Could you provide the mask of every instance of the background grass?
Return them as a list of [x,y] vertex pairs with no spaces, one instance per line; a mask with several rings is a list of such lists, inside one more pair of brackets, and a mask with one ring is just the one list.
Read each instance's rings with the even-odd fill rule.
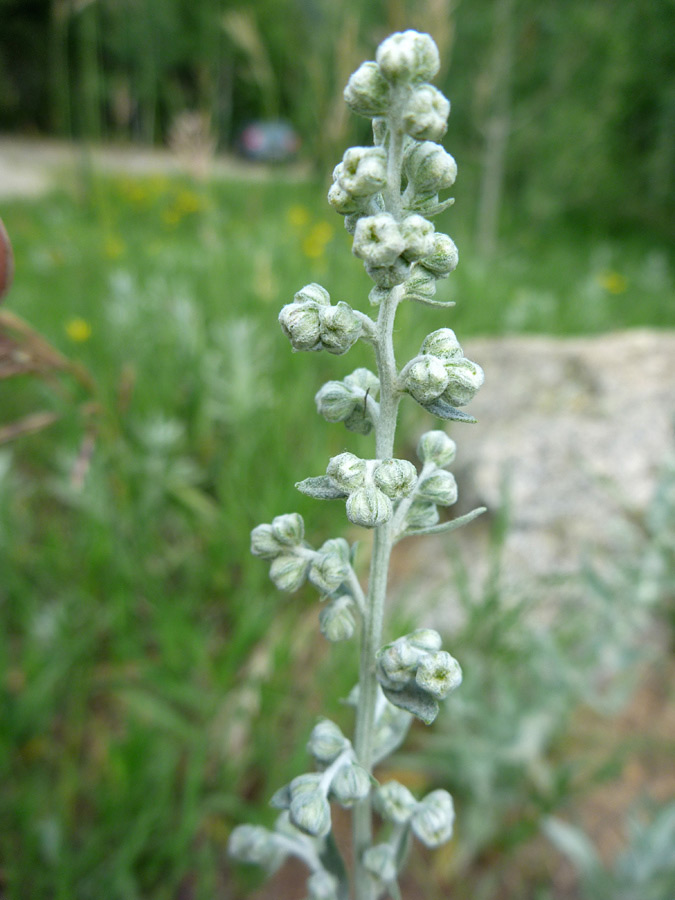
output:
[[[308,589],[288,599],[271,587],[266,566],[248,555],[248,534],[252,526],[293,508],[306,516],[311,540],[319,542],[343,529],[343,516],[329,504],[316,504],[294,492],[294,481],[323,471],[328,457],[346,448],[368,456],[370,440],[327,425],[313,413],[313,394],[327,378],[339,378],[370,361],[367,348],[357,348],[345,358],[293,355],[275,323],[278,309],[306,282],[319,280],[334,296],[367,310],[368,279],[350,253],[350,238],[325,203],[323,186],[310,182],[199,183],[162,177],[104,178],[84,169],[74,187],[37,201],[5,203],[1,212],[16,251],[17,279],[7,302],[69,357],[82,363],[95,381],[90,391],[69,376],[11,379],[0,384],[3,422],[39,408],[59,414],[57,424],[0,451],[0,645],[2,722],[0,737],[0,846],[4,892],[11,898],[206,898],[236,895],[223,855],[230,827],[250,812],[260,822],[262,801],[304,766],[304,739],[316,714],[328,711],[347,726],[349,716],[337,703],[354,681],[355,663],[351,649],[339,647],[329,656],[317,636],[316,606]],[[428,331],[450,324],[461,336],[529,332],[588,334],[626,326],[675,326],[673,250],[645,232],[599,233],[579,221],[557,221],[534,232],[514,211],[498,256],[488,267],[480,262],[453,209],[436,226],[454,236],[462,254],[460,268],[441,288],[441,297],[458,301],[451,312],[405,307],[397,324],[401,360],[413,354]],[[424,421],[410,406],[403,411],[403,432],[412,443]],[[87,439],[95,442],[85,479],[73,477],[86,455]]]

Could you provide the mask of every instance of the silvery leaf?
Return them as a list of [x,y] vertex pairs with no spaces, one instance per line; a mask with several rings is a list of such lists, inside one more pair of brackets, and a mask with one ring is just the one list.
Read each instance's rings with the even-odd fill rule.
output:
[[347,493],[337,488],[332,480],[326,474],[321,476],[307,478],[295,484],[295,487],[302,493],[316,499],[336,499],[348,497]]
[[454,407],[440,397],[430,403],[425,405],[424,408],[434,415],[440,418],[452,421],[459,421],[471,423],[476,423],[477,421],[474,417]]
[[438,701],[422,690],[413,682],[407,685],[401,690],[390,690],[382,685],[382,690],[389,701],[394,705],[412,714],[428,725],[432,724],[438,715],[439,707]]
[[470,522],[483,513],[487,511],[487,507],[479,507],[460,517],[435,525],[424,528],[416,529],[409,529],[404,532],[402,537],[444,533],[452,531]]

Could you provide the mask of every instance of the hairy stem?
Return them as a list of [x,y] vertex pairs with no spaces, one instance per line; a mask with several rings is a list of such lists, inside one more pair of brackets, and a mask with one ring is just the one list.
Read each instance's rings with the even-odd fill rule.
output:
[[[362,629],[358,702],[354,746],[360,765],[370,773],[372,769],[375,727],[375,713],[378,691],[374,657],[382,644],[382,628],[390,557],[395,536],[390,523],[386,523],[375,530],[368,591]],[[397,415],[400,398],[393,341],[393,332],[396,309],[402,297],[403,287],[399,285],[392,289],[381,304],[378,317],[375,348],[380,386],[380,408],[376,426],[376,458],[385,459],[393,456]],[[373,892],[371,882],[362,864],[363,852],[372,845],[372,816],[371,801],[369,797],[355,805],[353,819],[356,900],[372,900]],[[392,104],[393,108],[389,122],[388,183],[385,195],[386,209],[397,218],[401,215],[401,182],[403,135],[399,123],[396,104]]]

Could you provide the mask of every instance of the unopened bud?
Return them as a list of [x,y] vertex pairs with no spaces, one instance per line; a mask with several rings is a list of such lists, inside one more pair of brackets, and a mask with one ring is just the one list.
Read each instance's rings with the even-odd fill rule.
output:
[[319,762],[327,765],[331,763],[349,746],[349,742],[336,724],[327,719],[323,719],[316,724],[311,733],[307,746],[309,753]]
[[326,469],[326,473],[340,490],[349,492],[362,486],[365,482],[367,466],[365,461],[349,452],[345,452],[335,457],[331,458]]
[[381,190],[387,183],[387,160],[386,151],[381,147],[352,147],[345,152],[339,174],[338,179],[342,187],[350,194],[355,197],[367,197]]
[[436,505],[430,502],[414,501],[406,515],[406,524],[409,529],[418,529],[431,527],[438,523],[440,516]]
[[462,681],[462,673],[460,665],[455,658],[445,651],[437,650],[423,657],[417,669],[415,677],[418,686],[438,700],[442,699],[451,691],[458,687]]
[[419,803],[411,821],[412,830],[421,842],[430,848],[435,848],[446,842],[452,837],[455,814],[453,801],[451,795],[446,791],[440,789],[431,792]]
[[352,523],[368,528],[378,527],[390,520],[393,514],[393,509],[391,501],[384,493],[373,485],[356,489],[347,499],[346,508],[347,516]]
[[287,592],[292,593],[298,590],[304,582],[307,574],[308,562],[301,557],[288,554],[281,554],[272,561],[270,568],[270,578],[278,589]]
[[320,785],[321,775],[308,774],[299,776],[291,782],[290,787],[291,800],[289,811],[291,820],[294,825],[305,833],[315,836],[325,836],[330,829],[331,821],[329,804]]
[[406,296],[415,295],[427,298],[432,298],[436,292],[436,276],[429,270],[420,264],[414,264],[411,268],[410,274],[406,283],[405,290]]
[[371,787],[370,779],[366,771],[359,765],[352,763],[339,768],[331,783],[331,793],[342,806],[348,807],[357,801],[363,799],[369,795]]
[[458,493],[457,484],[453,474],[443,469],[437,469],[428,476],[421,482],[418,494],[420,498],[442,506],[449,506],[453,504],[457,501]]
[[349,417],[358,401],[350,389],[345,383],[337,381],[328,381],[315,395],[317,410],[327,421],[335,423],[343,421]]
[[450,103],[440,91],[431,85],[425,84],[415,89],[409,99],[403,115],[403,125],[407,134],[419,140],[440,141],[447,129],[447,121],[450,110]]
[[423,628],[424,629],[417,629],[406,636],[407,641],[415,647],[425,651],[431,652],[440,650],[442,645],[442,639],[440,635],[436,630]]
[[378,377],[372,372],[366,368],[360,367],[352,373],[344,378],[344,383],[352,388],[358,388],[365,392],[368,391],[372,397],[376,397],[380,387],[380,383]]
[[445,360],[458,358],[462,358],[462,349],[453,330],[448,328],[442,328],[433,332],[426,337],[423,342],[420,351],[421,354],[428,354]]
[[429,35],[412,30],[405,30],[391,35],[381,43],[376,52],[376,59],[382,73],[389,81],[407,80],[422,81],[431,79],[438,72],[440,65],[439,53],[435,43]]
[[417,471],[414,465],[407,460],[395,459],[386,459],[381,462],[374,473],[374,479],[376,486],[392,500],[396,500],[406,496],[413,490],[417,481]]
[[349,215],[355,213],[359,208],[359,203],[353,195],[348,192],[340,181],[335,181],[329,189],[327,196],[328,203],[337,212],[343,215]]
[[376,655],[376,664],[378,679],[384,686],[394,689],[400,689],[414,677],[416,668],[425,651],[412,645],[406,637],[402,637],[380,649]]
[[369,117],[381,116],[387,112],[389,101],[389,86],[375,62],[369,61],[362,64],[351,76],[344,91],[344,99],[348,106],[357,114]]
[[328,641],[338,642],[350,639],[353,635],[355,630],[355,620],[352,609],[353,605],[351,597],[347,595],[342,595],[327,603],[321,610],[319,614],[319,624],[321,632]]
[[317,305],[292,303],[284,306],[279,315],[279,322],[282,329],[291,342],[294,349],[299,350],[310,350],[319,349],[320,331],[320,324],[319,311]]
[[360,218],[357,224],[354,235],[353,254],[362,259],[369,265],[377,267],[387,267],[392,265],[405,249],[405,242],[400,232],[397,222],[390,213],[381,213],[376,215]]
[[445,151],[443,147],[433,141],[425,141],[413,145],[406,154],[404,163],[406,175],[415,188],[418,194],[425,195],[434,194],[453,185],[457,174],[457,166],[453,157]]
[[408,370],[405,381],[405,386],[408,391],[417,401],[423,405],[430,403],[442,394],[448,385],[448,376],[444,362],[438,357],[431,355],[425,355],[412,364]]
[[256,556],[267,559],[273,559],[281,553],[283,549],[283,544],[275,537],[271,524],[262,524],[255,527],[251,532],[251,553]]
[[416,800],[408,788],[396,781],[389,781],[378,788],[375,797],[375,806],[382,816],[389,821],[397,825],[403,825],[408,821],[418,805]]
[[484,382],[484,373],[481,367],[467,359],[451,360],[446,367],[448,374],[448,384],[442,397],[455,406],[464,406],[470,402]]
[[414,214],[406,217],[400,224],[400,231],[405,243],[403,254],[408,261],[412,262],[428,256],[434,252],[434,225],[421,215]]
[[385,266],[376,266],[366,263],[365,268],[366,272],[379,288],[388,290],[405,281],[409,273],[410,267],[406,260],[401,257],[394,261],[393,265]]
[[301,543],[304,537],[304,523],[302,517],[296,513],[277,516],[273,519],[272,526],[272,531],[275,537],[280,543],[290,546],[295,546]]
[[307,882],[308,900],[338,900],[338,891],[339,887],[337,879],[331,874],[324,870],[316,872],[310,876]]
[[421,261],[423,265],[439,277],[445,277],[457,267],[459,259],[457,247],[449,236],[437,231],[434,236],[434,243],[432,252]]
[[347,542],[342,539],[336,539],[325,542],[309,568],[308,579],[323,593],[330,593],[340,586],[347,576],[349,569],[349,550]]
[[367,871],[379,882],[386,885],[391,883],[395,880],[397,872],[395,851],[390,844],[377,844],[367,849],[363,855],[363,864]]
[[265,867],[269,871],[273,871],[278,868],[286,857],[285,851],[279,847],[279,843],[271,832],[261,826],[241,825],[232,830],[228,844],[228,852],[233,858],[243,862],[255,864]]
[[440,430],[433,430],[422,435],[418,443],[417,450],[418,457],[425,463],[432,463],[441,468],[451,464],[454,460],[456,455],[456,443],[446,433]]
[[326,306],[330,305],[330,296],[327,290],[317,283],[310,283],[299,290],[294,296],[294,302],[299,304],[306,303],[312,303],[322,306]]
[[320,338],[323,348],[331,353],[339,355],[347,352],[359,338],[361,331],[361,323],[350,306],[341,300],[334,306],[323,308],[319,311],[320,325]]

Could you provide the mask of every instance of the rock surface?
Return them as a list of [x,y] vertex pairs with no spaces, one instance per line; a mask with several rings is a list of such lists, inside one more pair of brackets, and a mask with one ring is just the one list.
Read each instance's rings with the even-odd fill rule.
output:
[[[561,339],[522,336],[465,341],[465,353],[485,368],[485,384],[469,407],[478,420],[478,425],[453,425],[449,430],[459,445],[454,470],[461,491],[456,514],[481,504],[494,511],[502,505],[504,478],[508,478],[511,526],[506,541],[505,578],[522,586],[531,579],[575,573],[586,554],[616,553],[628,519],[641,517],[654,492],[663,466],[675,449],[675,332],[638,330],[587,338]],[[408,542],[411,567],[437,583],[448,576],[448,563],[438,538]],[[487,516],[481,527],[477,523],[457,533],[473,558],[481,560],[476,541],[486,530]]]

